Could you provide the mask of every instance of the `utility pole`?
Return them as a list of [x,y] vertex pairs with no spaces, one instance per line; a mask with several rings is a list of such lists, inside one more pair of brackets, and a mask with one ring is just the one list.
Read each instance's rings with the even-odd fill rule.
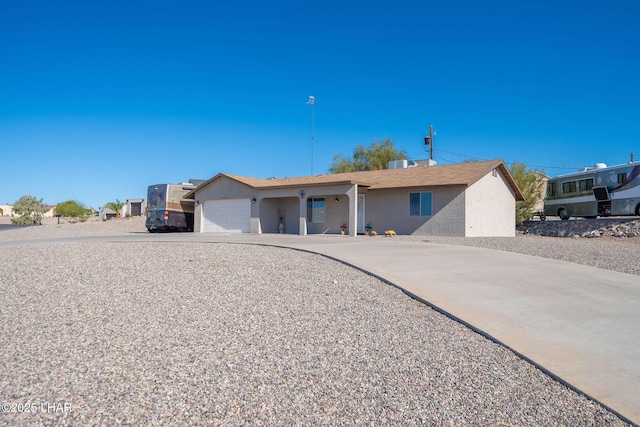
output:
[[313,96],[309,96],[309,98],[307,102],[307,104],[311,105],[312,113],[311,142],[311,175],[313,175],[314,157],[314,115],[315,101],[315,97]]
[[433,131],[433,127],[431,124],[429,127],[429,135],[424,138],[425,150],[426,150],[428,146],[429,149],[429,159],[433,161],[433,136],[434,138],[435,134]]

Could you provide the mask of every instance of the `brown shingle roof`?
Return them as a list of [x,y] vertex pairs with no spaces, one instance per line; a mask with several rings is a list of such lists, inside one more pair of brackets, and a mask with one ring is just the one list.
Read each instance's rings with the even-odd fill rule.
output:
[[516,196],[516,200],[524,200],[523,195],[502,160],[433,166],[421,166],[403,169],[391,169],[310,176],[287,178],[261,179],[228,174],[219,174],[202,184],[198,188],[205,186],[222,176],[230,178],[256,189],[298,187],[340,184],[356,184],[369,187],[369,190],[419,187],[470,186],[495,168],[500,169],[512,188]]

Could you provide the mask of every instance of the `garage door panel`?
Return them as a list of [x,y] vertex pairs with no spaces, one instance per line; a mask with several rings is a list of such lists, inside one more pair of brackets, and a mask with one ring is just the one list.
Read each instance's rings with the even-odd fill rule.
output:
[[206,201],[203,207],[203,232],[232,233],[250,233],[250,220],[251,204],[248,199],[239,199],[237,200],[228,200]]

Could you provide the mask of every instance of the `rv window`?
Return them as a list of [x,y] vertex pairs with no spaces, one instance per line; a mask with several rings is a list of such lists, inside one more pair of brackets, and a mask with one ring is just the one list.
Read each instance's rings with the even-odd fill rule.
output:
[[579,183],[579,190],[582,191],[587,191],[592,189],[593,187],[593,178],[589,178],[591,179],[580,180]]
[[576,192],[577,188],[576,187],[576,181],[573,181],[569,182],[564,182],[562,185],[562,189],[563,193],[569,193]]
[[624,173],[619,173],[617,176],[617,183],[622,184],[626,182],[627,182],[627,174],[626,172]]
[[547,197],[555,197],[556,195],[556,183],[554,182],[547,184]]

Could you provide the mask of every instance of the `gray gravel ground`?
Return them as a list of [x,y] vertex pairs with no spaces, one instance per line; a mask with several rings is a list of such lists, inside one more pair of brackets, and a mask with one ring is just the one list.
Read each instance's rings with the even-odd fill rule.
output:
[[[541,425],[614,426],[628,425],[604,408],[560,384],[509,351],[370,276],[320,256],[284,249],[238,245],[191,243],[84,243],[7,247],[0,250],[0,282],[4,298],[0,308],[0,396],[10,411],[0,414],[1,425],[434,425],[537,426]],[[27,233],[73,234],[97,225],[75,224],[66,227],[32,228]],[[101,226],[136,230],[134,222],[126,222]],[[34,239],[23,232],[8,239]]]
[[[444,237],[431,236],[421,239],[434,243],[462,245],[512,252],[576,263],[616,271],[629,274],[640,275],[640,238],[594,238],[590,239],[580,238],[563,238],[528,235],[520,235],[516,237],[498,237],[466,238]],[[411,239],[416,237],[405,237]]]

